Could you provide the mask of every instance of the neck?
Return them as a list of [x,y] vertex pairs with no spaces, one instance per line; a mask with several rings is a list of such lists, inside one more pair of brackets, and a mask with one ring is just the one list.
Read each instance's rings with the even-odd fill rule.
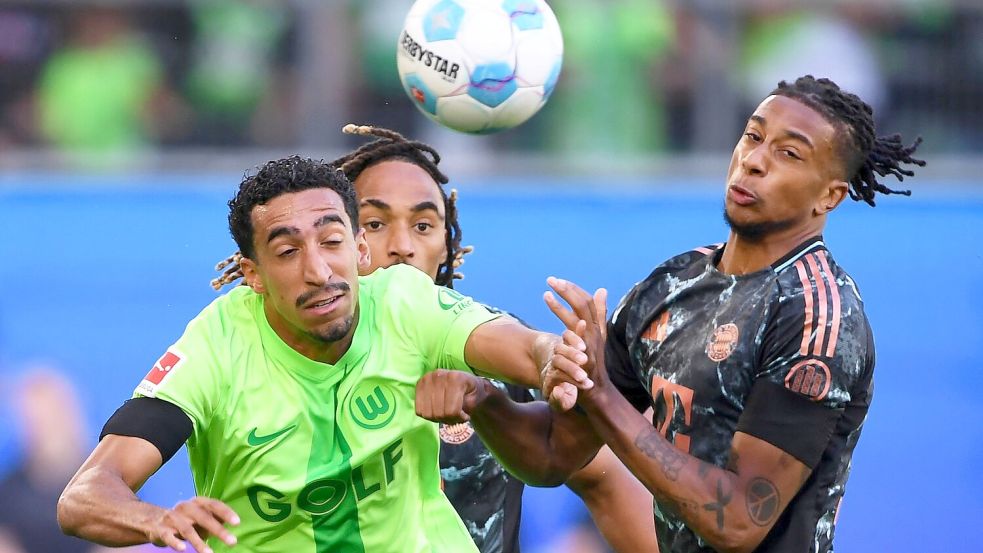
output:
[[821,234],[822,225],[808,225],[774,233],[755,240],[749,240],[731,231],[724,250],[717,268],[725,274],[742,275],[753,273],[764,269],[772,265],[810,237]]
[[341,339],[334,341],[324,341],[299,330],[276,314],[270,302],[264,302],[264,312],[271,327],[278,336],[290,347],[302,355],[314,361],[334,365],[347,352],[352,343],[354,334],[358,324],[360,306],[356,306],[351,326],[348,331]]

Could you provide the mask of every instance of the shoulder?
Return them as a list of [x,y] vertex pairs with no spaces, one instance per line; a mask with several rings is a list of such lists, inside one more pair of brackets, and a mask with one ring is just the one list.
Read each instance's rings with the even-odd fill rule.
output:
[[670,258],[658,266],[644,279],[634,285],[619,303],[612,316],[612,320],[617,320],[626,309],[631,307],[641,298],[645,304],[644,298],[653,294],[660,294],[664,289],[663,283],[676,277],[696,267],[704,268],[708,260],[723,244],[719,243],[710,245],[697,247],[674,256]]
[[804,317],[810,309],[817,318],[835,317],[839,318],[864,317],[863,303],[858,287],[850,275],[836,263],[829,251],[824,248],[819,248],[790,261],[778,269],[779,302],[805,304],[803,311]]
[[824,375],[823,382],[835,381],[829,395],[844,397],[842,390],[851,389],[853,382],[870,373],[874,363],[874,345],[871,331],[856,284],[846,272],[836,264],[825,247],[808,252],[780,268],[773,314],[769,317],[765,337],[765,357],[769,372],[778,368],[786,386],[794,388],[800,374],[809,371]]
[[235,334],[239,334],[244,326],[252,329],[255,325],[255,317],[257,312],[261,312],[262,298],[247,286],[239,285],[214,300],[199,313],[188,325],[187,332],[198,330],[203,331],[212,339],[217,340],[224,336]]
[[704,262],[725,244],[718,243],[704,246],[700,246],[679,254],[669,259],[659,266],[653,273],[661,271],[664,272],[672,272],[687,268],[695,264],[700,264]]
[[490,313],[495,315],[499,315],[511,318],[515,320],[519,323],[528,328],[536,330],[524,320],[513,313],[503,309],[483,303],[478,303]]
[[417,268],[404,264],[399,264],[384,268],[380,268],[368,275],[359,277],[360,296],[378,297],[404,293],[412,294],[422,289],[429,290],[436,286],[430,276]]

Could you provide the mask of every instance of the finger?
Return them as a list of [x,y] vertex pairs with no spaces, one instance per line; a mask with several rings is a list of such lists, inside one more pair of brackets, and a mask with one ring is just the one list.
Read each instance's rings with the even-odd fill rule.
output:
[[480,386],[484,384],[480,382],[476,384],[477,388],[469,390],[467,394],[463,398],[462,411],[465,417],[464,420],[469,422],[470,418],[470,414],[474,409],[478,403]]
[[185,537],[199,552],[203,551],[195,542],[195,537],[199,540],[202,546],[206,547],[205,540],[211,535],[217,536],[221,533],[227,533],[222,524],[206,507],[199,496],[182,504],[176,509],[183,517],[182,523],[186,521],[191,526],[190,535],[182,525],[181,530]]
[[579,365],[584,365],[588,360],[587,354],[577,348],[564,344],[556,344],[554,347],[554,355],[561,355]]
[[577,389],[569,383],[562,383],[552,389],[550,396],[550,405],[556,410],[563,411],[567,411],[573,408],[576,403],[577,395]]
[[595,309],[599,317],[599,323],[602,338],[606,340],[607,330],[607,297],[608,291],[604,288],[600,288],[595,291],[594,298]]
[[[185,551],[186,547],[184,541],[179,538],[174,530],[169,530],[162,533],[158,536],[163,546],[169,547],[177,551]],[[162,545],[160,544],[154,544],[157,545]]]
[[563,343],[580,351],[586,351],[586,344],[582,336],[578,335],[574,330],[564,330],[562,335]]
[[442,402],[440,416],[447,422],[456,423],[462,420],[467,420],[467,415],[463,412],[464,390],[465,383],[457,381],[455,378],[444,378],[442,394]]
[[555,297],[552,293],[547,291],[544,294],[543,298],[551,312],[563,323],[566,328],[573,329],[578,318],[574,313],[562,305]]
[[240,524],[241,520],[237,513],[230,507],[221,501],[215,499],[204,497],[198,498],[204,503],[205,507],[220,519],[223,523],[227,523],[235,526]]
[[562,356],[554,356],[553,366],[555,370],[554,374],[548,376],[552,377],[558,373],[562,374],[568,379],[570,383],[582,389],[591,389],[594,384],[587,372],[582,369],[581,366]]
[[427,376],[426,380],[420,408],[423,413],[422,417],[435,422],[434,395],[437,393],[434,381],[435,375],[432,373]]
[[[199,516],[194,516],[194,522],[196,526],[200,527],[212,535],[216,536],[228,545],[235,545],[237,540],[225,527],[221,516],[213,510],[214,506],[206,502],[201,501],[203,508]],[[232,511],[229,509],[219,502],[227,511]]]
[[430,375],[426,373],[417,383],[415,397],[415,411],[417,416],[429,420],[427,409],[429,405],[429,399],[427,394],[428,390],[428,384]]
[[186,541],[199,553],[212,553],[212,551],[205,543],[203,538],[201,537],[187,518],[183,516],[175,517],[175,527],[178,531],[179,536]]
[[577,322],[574,328],[574,333],[583,340],[586,338],[587,332],[587,328],[588,324],[585,320],[581,319],[577,321]]
[[592,322],[596,322],[596,316],[591,295],[574,283],[561,279],[551,277],[546,280],[557,293],[557,294],[569,304],[575,315],[579,318]]

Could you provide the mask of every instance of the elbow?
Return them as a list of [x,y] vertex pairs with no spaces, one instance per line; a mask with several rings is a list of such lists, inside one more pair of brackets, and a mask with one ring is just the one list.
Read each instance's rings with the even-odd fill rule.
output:
[[752,528],[743,524],[726,527],[714,537],[713,544],[714,548],[722,553],[750,553],[755,550],[763,539],[765,534],[762,533],[760,528]]
[[558,487],[566,483],[576,469],[553,458],[534,467],[525,467],[533,470],[520,471],[513,472],[524,482],[530,486],[547,488],[554,487]]
[[56,511],[57,521],[62,532],[67,535],[76,537],[80,536],[77,522],[77,518],[73,504],[71,489],[67,487],[58,499]]
[[520,478],[529,486],[548,488],[557,487],[563,485],[569,476],[569,473],[556,466],[551,464],[546,470],[538,471],[534,474],[527,474]]

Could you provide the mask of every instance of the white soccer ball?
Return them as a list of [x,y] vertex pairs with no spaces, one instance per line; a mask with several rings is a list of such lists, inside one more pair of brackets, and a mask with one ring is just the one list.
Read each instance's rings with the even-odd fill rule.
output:
[[415,105],[431,119],[450,128],[467,133],[490,133],[514,127],[526,121],[544,105],[555,87],[562,65],[563,42],[559,25],[551,9],[543,0],[416,0],[407,16],[397,46],[397,66],[404,89]]

